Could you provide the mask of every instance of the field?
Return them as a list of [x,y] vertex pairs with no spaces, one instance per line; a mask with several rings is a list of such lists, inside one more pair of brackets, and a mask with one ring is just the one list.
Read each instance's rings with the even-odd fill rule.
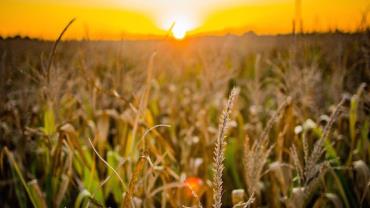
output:
[[178,41],[168,38],[161,40],[83,41],[59,41],[53,50],[54,42],[23,39],[0,39],[0,207],[228,207],[370,207],[370,148],[369,144],[370,106],[370,31],[352,34],[335,33],[296,35],[257,36],[249,33],[242,36],[196,37]]

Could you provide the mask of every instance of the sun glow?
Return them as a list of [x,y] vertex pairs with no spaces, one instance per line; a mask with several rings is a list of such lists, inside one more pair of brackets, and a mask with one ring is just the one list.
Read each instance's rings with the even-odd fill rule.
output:
[[167,18],[161,23],[163,24],[162,28],[166,30],[171,30],[172,37],[178,40],[182,40],[183,39],[188,35],[189,31],[195,28],[194,18],[191,18],[187,16],[183,15],[177,15],[175,16],[171,16],[171,18]]
[[174,26],[172,29],[172,34],[174,38],[179,40],[183,39],[186,35],[187,30],[185,26],[180,24],[176,24],[176,22]]
[[[129,39],[135,39],[160,38],[168,34],[171,25],[175,24],[170,33],[173,39],[183,39],[190,36],[209,35],[242,34],[248,31],[253,31],[259,34],[271,34],[290,33],[292,29],[292,22],[295,16],[295,1],[291,0],[200,0],[158,0],[154,1],[140,0],[108,0],[104,1],[92,0],[77,1],[67,0],[52,1],[48,0],[0,0],[0,36],[13,36],[17,35],[28,36],[36,38],[55,39],[61,29],[71,17],[77,17],[77,20],[64,36],[65,39],[121,40],[123,36]],[[356,31],[361,21],[370,26],[370,15],[365,16],[370,0],[337,0],[334,8],[331,1],[314,0],[308,1],[303,0],[301,14],[303,29],[308,32],[312,31],[321,32],[337,28],[344,31]],[[354,18],[345,18],[350,16]]]

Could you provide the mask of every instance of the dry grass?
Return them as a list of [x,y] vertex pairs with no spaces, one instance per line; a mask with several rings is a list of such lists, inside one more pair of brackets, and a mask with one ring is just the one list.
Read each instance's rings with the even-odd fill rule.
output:
[[213,185],[213,208],[220,208],[222,205],[222,196],[223,188],[222,186],[223,182],[222,178],[224,169],[224,165],[223,162],[225,158],[224,153],[227,142],[225,140],[227,131],[229,127],[230,117],[235,100],[239,93],[239,88],[233,88],[230,94],[229,98],[225,107],[220,117],[217,137],[214,150],[214,165],[213,169],[214,173],[212,187]]
[[[296,41],[290,36],[266,37],[238,37],[202,38],[177,42],[170,41],[74,42],[57,41],[58,50],[53,50],[49,60],[44,58],[53,47],[52,43],[21,40],[0,40],[0,193],[0,204],[5,207],[233,207],[370,207],[369,172],[370,151],[369,144],[369,67],[368,63],[369,33],[353,34],[296,35]],[[222,107],[229,91],[230,95],[223,112]],[[44,71],[50,67],[49,79]],[[237,96],[239,104],[232,108]]]

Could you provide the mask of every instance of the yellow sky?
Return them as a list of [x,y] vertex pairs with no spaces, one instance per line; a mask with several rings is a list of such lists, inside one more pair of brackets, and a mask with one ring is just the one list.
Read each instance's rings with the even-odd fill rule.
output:
[[[54,39],[65,25],[71,18],[76,16],[77,20],[66,34],[66,38],[80,39],[84,38],[97,39],[119,39],[123,37],[134,37],[152,35],[164,35],[172,22],[176,21],[174,30],[179,33],[187,31],[188,35],[209,34],[241,33],[252,30],[259,34],[289,33],[292,29],[292,21],[295,15],[295,0],[83,0],[78,2],[73,0],[0,0],[0,35],[8,36],[17,34],[49,39]],[[351,32],[357,28],[365,11],[370,9],[369,0],[301,0],[303,27],[305,31],[320,31],[337,28]],[[368,25],[370,21],[370,13],[366,19]]]

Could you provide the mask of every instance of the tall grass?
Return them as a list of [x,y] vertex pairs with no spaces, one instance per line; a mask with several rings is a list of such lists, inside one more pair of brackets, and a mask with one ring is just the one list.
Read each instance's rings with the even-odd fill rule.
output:
[[[370,176],[369,125],[369,80],[367,59],[369,50],[368,33],[352,34],[297,35],[293,53],[292,38],[288,36],[270,37],[239,37],[201,38],[176,42],[169,40],[153,41],[95,42],[61,41],[63,31],[55,43],[18,40],[0,40],[1,73],[0,92],[0,202],[3,207],[233,207],[368,207],[370,199],[369,182]],[[222,107],[230,90],[230,96],[222,112]],[[51,54],[46,61],[43,54]]]
[[217,139],[216,139],[214,151],[214,164],[213,189],[213,208],[220,208],[222,205],[222,194],[223,190],[222,186],[223,182],[222,177],[224,169],[224,165],[223,162],[225,158],[224,154],[226,143],[225,138],[226,140],[226,135],[230,120],[230,116],[235,100],[239,93],[239,88],[233,88],[230,94],[229,98],[225,107],[221,115],[219,123]]

